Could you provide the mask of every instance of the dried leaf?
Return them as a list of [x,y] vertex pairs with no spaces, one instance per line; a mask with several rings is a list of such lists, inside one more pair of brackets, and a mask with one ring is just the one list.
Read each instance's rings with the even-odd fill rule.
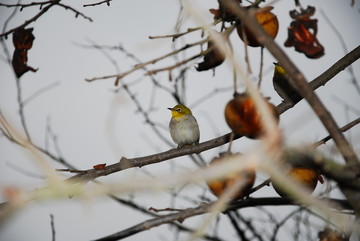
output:
[[315,7],[307,6],[309,7],[305,10],[302,9],[301,12],[295,11],[297,10],[290,11],[290,16],[295,20],[291,22],[290,26],[288,29],[288,37],[284,44],[285,47],[290,47],[294,46],[296,51],[303,53],[309,58],[318,58],[324,55],[324,48],[318,40],[316,36],[317,34],[317,19],[311,19],[311,17],[315,11]]
[[104,164],[98,164],[93,166],[94,169],[97,170],[103,170],[105,168],[106,164],[107,163],[102,163]]
[[26,29],[22,28],[20,28],[15,31],[13,35],[13,43],[15,48],[12,61],[12,65],[16,75],[18,78],[28,71],[36,72],[37,70],[32,67],[28,66],[27,63],[28,59],[27,52],[31,48],[33,44],[33,40],[35,39],[34,35],[32,34],[33,28]]

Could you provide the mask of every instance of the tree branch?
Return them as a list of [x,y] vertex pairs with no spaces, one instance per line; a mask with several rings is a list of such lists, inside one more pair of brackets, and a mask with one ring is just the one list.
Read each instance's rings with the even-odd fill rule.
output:
[[[121,171],[121,170],[134,167],[141,167],[146,165],[158,163],[166,160],[182,156],[187,155],[198,153],[223,145],[231,141],[231,133],[227,134],[202,143],[197,145],[189,146],[179,149],[172,149],[168,151],[163,152],[148,156],[141,157],[129,159],[122,157],[119,163],[117,163],[107,166],[102,170],[98,170],[90,169],[81,174],[75,176],[69,179],[75,181],[88,181],[96,178],[101,176],[105,176],[115,172]],[[330,71],[329,69],[322,74],[311,82],[309,83],[313,88],[317,88],[323,85],[329,81],[331,75],[323,74]],[[353,51],[344,57],[334,65],[332,65],[339,69],[337,65],[341,65],[343,69],[344,68],[351,63],[357,59],[352,55],[358,51]],[[277,111],[281,114],[287,110],[293,107],[297,103],[291,104],[288,102],[283,102],[277,106]],[[241,136],[235,136],[234,140],[241,138]],[[347,61],[343,61],[344,58],[347,59],[351,59],[351,61]],[[360,57],[360,54],[355,56]],[[354,123],[350,124],[353,126]]]
[[[195,208],[190,208],[171,214],[166,215],[162,215],[156,218],[150,219],[133,226],[129,228],[105,237],[94,240],[97,241],[106,241],[117,240],[125,238],[146,230],[165,224],[176,221],[181,222],[188,218],[206,213],[211,210],[211,206],[217,202],[213,202],[211,203],[205,203]],[[224,212],[225,213],[243,208],[261,206],[268,206],[291,205],[299,205],[294,203],[291,199],[283,198],[277,198],[250,198],[242,200],[235,202],[228,207]],[[345,209],[351,209],[350,205],[344,200],[335,199],[321,198],[322,201],[334,203],[338,207],[340,206]]]
[[25,21],[24,23],[17,27],[9,30],[0,34],[0,38],[3,37],[5,37],[6,39],[7,35],[8,35],[12,33],[16,30],[22,28],[24,28],[31,23],[34,22],[45,13],[52,7],[61,1],[59,0],[53,0],[55,1],[51,1],[51,3],[42,9],[40,12],[30,19]]

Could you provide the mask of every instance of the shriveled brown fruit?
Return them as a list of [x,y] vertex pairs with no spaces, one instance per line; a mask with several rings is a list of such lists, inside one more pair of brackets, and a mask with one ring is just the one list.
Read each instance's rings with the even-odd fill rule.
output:
[[[262,120],[262,115],[255,105],[254,101],[249,94],[245,93],[239,94],[235,93],[233,99],[228,102],[225,108],[225,118],[228,125],[236,135],[243,135],[250,138],[258,138],[262,135],[264,130]],[[279,119],[279,115],[274,105],[264,98],[274,117],[278,121]]]
[[[259,23],[269,35],[270,37],[274,39],[277,35],[279,27],[279,23],[277,18],[276,15],[270,11],[274,8],[272,7],[266,7],[264,8],[258,9],[256,15],[255,13],[255,17]],[[243,26],[240,22],[237,26],[237,32],[240,38],[248,45],[252,47],[257,47],[262,46],[255,36],[252,33],[248,28]]]
[[18,78],[28,71],[36,72],[37,70],[32,67],[27,65],[27,61],[28,59],[27,54],[27,50],[25,49],[15,49],[14,52],[12,60],[12,65],[15,73]]
[[225,55],[211,40],[210,42],[209,40],[207,50],[210,51],[206,53],[204,57],[204,61],[200,63],[199,64],[196,68],[197,71],[203,71],[211,69],[216,67],[223,63],[223,62],[225,59]]
[[285,47],[290,47],[294,46],[296,51],[303,53],[309,58],[315,59],[322,57],[325,53],[325,49],[317,38],[317,32],[318,28],[317,23],[318,20],[311,17],[314,15],[316,8],[308,5],[307,9],[303,9],[299,12],[295,10],[290,11],[290,16],[294,19],[291,23],[288,29],[288,37],[284,44]]
[[[225,190],[233,185],[238,181],[245,183],[241,187],[231,199],[231,200],[235,200],[240,199],[247,195],[252,187],[254,183],[256,175],[255,174],[255,170],[251,168],[236,172],[230,173],[227,176],[216,180],[208,181],[207,184],[212,193],[218,197],[222,195]],[[209,165],[213,166],[222,162],[226,161],[230,155],[240,155],[238,154],[225,153],[227,154],[220,155],[220,157],[215,158],[211,161]]]
[[34,35],[32,34],[33,28],[23,29],[25,28],[21,28],[16,30],[15,31],[13,34],[13,43],[15,48],[19,50],[21,49],[25,49],[28,50],[32,47],[34,39],[35,39]]
[[33,42],[35,38],[33,34],[32,35],[33,28],[23,29],[25,28],[18,28],[13,34],[13,42],[15,49],[13,54],[12,63],[13,68],[15,73],[18,78],[28,71],[36,72],[38,70],[27,65],[28,57],[28,50],[32,48]]

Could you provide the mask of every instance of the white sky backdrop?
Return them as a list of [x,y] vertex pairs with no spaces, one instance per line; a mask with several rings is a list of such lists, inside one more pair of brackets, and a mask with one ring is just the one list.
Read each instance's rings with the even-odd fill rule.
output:
[[[98,163],[115,163],[123,156],[133,157],[151,154],[169,149],[150,129],[127,94],[122,90],[116,96],[111,90],[115,89],[112,80],[100,80],[89,84],[83,79],[117,73],[114,67],[100,51],[83,48],[77,44],[90,44],[89,40],[101,45],[115,46],[120,44],[143,61],[163,55],[172,49],[171,39],[149,40],[147,36],[173,33],[179,10],[179,1],[158,0],[148,1],[133,0],[129,1],[112,1],[110,8],[105,5],[83,8],[82,5],[92,1],[64,1],[93,19],[92,24],[80,16],[76,19],[72,12],[59,7],[54,7],[29,27],[34,27],[34,44],[28,55],[30,66],[39,68],[38,72],[24,74],[21,81],[24,98],[31,96],[36,90],[58,81],[58,86],[43,94],[26,105],[25,113],[29,131],[34,141],[40,145],[44,145],[46,124],[49,117],[52,129],[57,134],[62,153],[66,159],[80,169],[87,169]],[[94,239],[129,227],[148,218],[105,198],[83,202],[75,199],[44,202],[29,205],[12,218],[0,229],[0,240],[51,240],[49,213],[55,215],[55,221],[57,240],[85,240]],[[309,4],[318,7],[315,16],[319,21],[318,39],[325,46],[325,56],[316,60],[311,60],[289,48],[284,49],[310,81],[315,78],[345,54],[337,36],[325,21],[320,12],[321,8],[331,20],[343,37],[349,51],[360,44],[359,24],[360,20],[359,0],[352,9],[349,0],[300,1],[305,7]],[[222,92],[194,106],[201,97],[209,93],[215,88],[232,87],[231,65],[225,63],[216,69],[216,75],[212,76],[212,71],[198,72],[193,68],[187,74],[186,104],[190,106],[200,125],[201,142],[229,132],[223,116],[224,105],[232,97],[232,91]],[[43,186],[43,180],[27,176],[15,170],[9,163],[33,173],[41,174],[35,163],[23,149],[11,143],[5,138],[0,138],[0,189],[13,186],[28,190]],[[344,71],[317,91],[340,126],[359,116],[359,95],[351,83],[348,71]],[[324,129],[306,102],[302,102],[282,115],[280,123],[288,143],[293,145],[311,143],[327,135]],[[0,110],[15,127],[20,127],[17,109],[15,80],[11,68],[1,60],[0,65]],[[170,139],[167,129],[170,113],[166,108],[176,105],[174,98],[158,89],[150,116],[153,121],[164,126],[163,134]],[[150,78],[142,76],[143,72],[139,71],[123,79],[128,83],[143,77],[140,83],[131,88],[146,109],[150,108],[151,92]],[[287,36],[287,28],[291,20],[287,12],[294,8],[293,1],[278,1],[273,12],[279,17],[280,29],[276,41],[282,46]],[[281,101],[273,89],[271,80],[274,58],[265,51],[263,84],[262,91],[276,105]],[[148,207],[162,208],[169,206],[169,197],[162,192],[136,195],[136,200]],[[162,227],[133,236],[127,240],[150,240],[173,240],[166,228]],[[8,29],[17,26],[34,15],[38,8],[24,8],[9,24]],[[116,60],[121,72],[130,69],[135,63],[120,52],[113,51],[109,54]],[[104,181],[129,181],[126,177],[143,175],[142,171],[136,169],[113,175]],[[217,8],[217,1],[198,1],[194,4],[211,22],[212,16],[208,13],[208,8]],[[241,138],[234,146],[234,151],[244,152],[258,143]],[[150,173],[167,174],[172,170],[170,165],[158,164],[146,168]],[[196,32],[176,42],[177,48],[200,39],[200,33]],[[256,77],[259,63],[259,49],[250,49],[250,56]],[[244,57],[243,45],[234,32],[232,42],[242,62]],[[351,139],[355,149],[359,153],[360,127],[355,127],[351,132]],[[179,158],[172,161],[181,167],[195,169],[191,161],[186,158]],[[12,10],[2,7],[0,11],[1,28]],[[159,74],[155,76],[160,83],[172,87],[167,74]],[[270,187],[259,192],[258,196],[277,196]],[[205,152],[204,157],[209,160],[225,147]],[[200,25],[190,19],[182,26],[182,30]],[[195,200],[199,197],[200,188],[189,188]],[[360,76],[360,61],[352,65],[356,76]],[[357,110],[346,110],[337,97]],[[10,35],[6,43],[12,54],[13,48]],[[158,67],[166,66],[174,60],[159,62]],[[333,145],[330,141],[324,150],[332,150]],[[263,181],[266,176],[260,174],[257,182]],[[50,162],[56,168],[63,168],[58,163]],[[191,205],[185,202],[181,208]],[[215,198],[208,192],[208,198]],[[0,200],[5,201],[1,192]],[[186,56],[192,56],[191,50]],[[234,234],[227,234],[230,239]]]

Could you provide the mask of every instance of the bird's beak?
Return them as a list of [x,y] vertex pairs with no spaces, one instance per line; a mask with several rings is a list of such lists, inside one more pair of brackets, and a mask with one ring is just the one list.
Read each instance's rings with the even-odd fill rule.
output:
[[275,62],[272,63],[275,65],[277,65],[277,63]]
[[171,111],[175,110],[172,108],[166,108],[169,109]]

